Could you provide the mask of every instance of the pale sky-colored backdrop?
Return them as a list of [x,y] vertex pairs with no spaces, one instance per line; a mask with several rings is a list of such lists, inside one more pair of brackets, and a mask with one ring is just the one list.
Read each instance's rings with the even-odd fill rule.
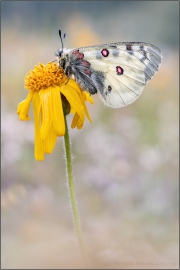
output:
[[[164,57],[160,70],[145,88],[141,97],[134,103],[126,108],[113,110],[104,106],[97,96],[93,96],[95,103],[88,106],[93,123],[86,122],[82,130],[70,130],[74,160],[75,185],[85,242],[93,268],[144,269],[178,269],[178,118],[179,56],[178,1],[115,1],[1,1],[1,114],[2,192],[1,202],[2,210],[1,222],[2,228],[2,269],[55,269],[84,267],[74,231],[67,188],[62,138],[59,138],[52,155],[47,155],[44,162],[37,162],[34,158],[34,136],[33,117],[31,109],[31,122],[21,122],[16,113],[18,103],[27,97],[27,92],[24,88],[24,75],[38,63],[46,63],[55,59],[54,52],[61,46],[57,31],[60,29],[67,34],[65,45],[68,48],[122,41],[142,41],[153,44],[161,49]],[[69,124],[73,116],[68,116]]]

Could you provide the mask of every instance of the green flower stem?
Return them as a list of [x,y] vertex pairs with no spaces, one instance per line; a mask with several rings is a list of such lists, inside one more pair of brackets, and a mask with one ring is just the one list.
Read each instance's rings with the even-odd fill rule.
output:
[[88,262],[88,260],[87,255],[85,249],[82,233],[81,225],[78,211],[76,199],[75,192],[73,177],[72,165],[71,148],[69,134],[66,117],[65,118],[65,124],[66,132],[64,136],[64,148],[66,160],[67,176],[69,191],[70,198],[71,202],[71,206],[73,211],[73,215],[75,227],[77,234],[80,247],[84,258],[86,262],[87,264]]

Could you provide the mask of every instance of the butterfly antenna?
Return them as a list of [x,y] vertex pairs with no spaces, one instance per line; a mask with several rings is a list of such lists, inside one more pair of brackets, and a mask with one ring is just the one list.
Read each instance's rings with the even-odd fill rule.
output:
[[62,47],[62,51],[63,49],[63,42],[61,34],[61,30],[59,30],[59,36],[61,41]]
[[63,38],[63,44],[64,46],[66,35],[66,33],[64,33]]

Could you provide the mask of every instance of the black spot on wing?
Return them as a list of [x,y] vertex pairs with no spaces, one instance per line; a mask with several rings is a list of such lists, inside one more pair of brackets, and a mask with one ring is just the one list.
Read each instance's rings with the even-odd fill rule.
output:
[[115,45],[110,45],[109,48],[117,48],[117,46]]
[[139,47],[141,51],[144,51],[144,47],[145,46],[141,45]]
[[128,50],[129,55],[134,55],[133,51],[130,51]]
[[111,85],[108,85],[108,92],[111,92],[112,88]]
[[119,51],[117,49],[113,49],[112,52],[113,57],[118,57],[119,55]]
[[97,50],[96,57],[97,60],[101,60],[103,58],[101,52]]
[[130,44],[129,46],[127,43],[126,48],[126,50],[131,51],[132,48]]

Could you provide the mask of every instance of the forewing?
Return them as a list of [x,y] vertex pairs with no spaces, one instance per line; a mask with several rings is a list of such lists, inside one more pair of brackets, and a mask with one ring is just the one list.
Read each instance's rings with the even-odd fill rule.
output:
[[91,69],[98,72],[102,74],[101,79],[103,79],[103,86],[99,89],[97,89],[103,102],[107,105],[115,108],[119,108],[127,105],[135,101],[139,97],[143,90],[144,86],[155,74],[158,70],[160,66],[162,58],[161,51],[156,47],[150,44],[142,43],[134,42],[136,43],[117,43],[105,44],[97,46],[79,48],[79,51],[84,54],[84,59],[91,64]]

